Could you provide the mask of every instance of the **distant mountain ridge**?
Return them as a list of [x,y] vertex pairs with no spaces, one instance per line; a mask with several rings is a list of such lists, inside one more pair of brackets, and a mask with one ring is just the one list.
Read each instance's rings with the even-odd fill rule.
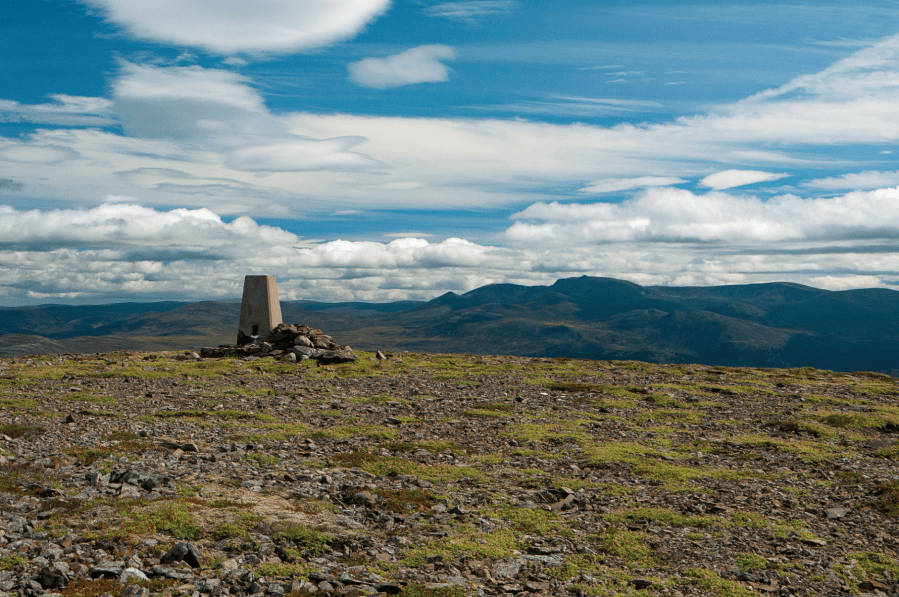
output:
[[[490,285],[462,294],[449,293],[427,302],[363,303],[282,302],[284,320],[320,327],[341,342],[363,349],[504,354],[532,356],[683,362],[738,366],[783,367],[809,366],[835,370],[869,370],[899,374],[899,291],[884,289],[828,291],[790,283],[775,283],[705,287],[646,287],[614,278],[585,277],[561,279],[549,286]],[[183,348],[234,341],[239,305],[233,302],[175,303],[171,302],[80,307],[48,306],[0,309],[0,355],[22,354],[24,347],[55,346],[74,352],[89,339],[93,346],[128,348],[154,347]]]

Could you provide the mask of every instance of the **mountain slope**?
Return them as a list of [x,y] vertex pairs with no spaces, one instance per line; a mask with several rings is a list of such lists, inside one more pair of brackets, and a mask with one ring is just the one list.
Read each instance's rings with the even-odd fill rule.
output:
[[[449,293],[425,303],[409,301],[388,304],[297,302],[281,303],[284,320],[321,328],[341,342],[360,349],[404,350],[695,363],[738,366],[788,367],[809,366],[837,370],[873,370],[893,373],[899,371],[899,293],[885,288],[834,292],[788,283],[701,287],[647,287],[611,278],[579,277],[560,280],[549,286],[488,285],[461,295]],[[87,352],[97,348],[185,349],[234,341],[240,304],[206,302],[80,307],[54,306],[0,310],[0,355],[22,354],[44,346],[48,351]]]

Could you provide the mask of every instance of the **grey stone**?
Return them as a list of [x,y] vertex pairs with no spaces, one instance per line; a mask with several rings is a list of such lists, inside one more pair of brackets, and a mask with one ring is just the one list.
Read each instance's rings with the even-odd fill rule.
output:
[[121,574],[125,567],[123,562],[117,561],[107,561],[100,564],[91,569],[89,573],[90,577],[95,579],[103,577],[104,578],[117,579]]
[[117,479],[110,479],[117,483],[125,484],[138,485],[141,475],[134,471],[129,470],[119,475]]
[[302,579],[295,579],[290,582],[286,588],[288,592],[292,593],[304,591],[310,594],[314,594],[318,592],[318,587]]
[[161,485],[163,481],[162,477],[156,476],[147,476],[149,477],[142,478],[140,484],[142,488],[148,491],[155,489]]
[[85,475],[85,479],[90,487],[94,487],[103,488],[108,486],[110,479],[110,475],[101,473],[97,471],[95,471]]
[[197,591],[204,593],[216,593],[220,591],[222,583],[220,579],[214,578],[205,578],[197,580],[195,584]]
[[495,565],[493,569],[493,577],[498,579],[505,578],[513,578],[520,572],[522,565],[522,561],[517,559],[506,562],[500,562]]
[[161,564],[170,564],[174,562],[183,561],[193,568],[201,568],[205,560],[202,553],[197,547],[190,543],[186,542],[178,542],[161,558]]
[[57,569],[46,566],[41,567],[37,580],[44,590],[64,588],[68,585],[69,577]]
[[148,588],[137,585],[131,584],[123,588],[122,595],[124,597],[149,597],[151,592]]
[[238,561],[234,558],[230,558],[218,564],[217,568],[226,572],[238,569],[239,565]]
[[837,519],[841,519],[848,515],[850,511],[849,509],[841,507],[834,507],[826,510],[826,514],[827,518],[832,520]]
[[312,357],[316,359],[322,364],[337,364],[357,361],[359,356],[347,350],[324,350]]
[[316,352],[314,348],[302,346],[297,346],[291,349],[292,353],[299,357],[311,357]]
[[118,579],[119,583],[126,584],[133,579],[139,581],[145,581],[150,579],[139,569],[133,567],[129,567],[124,569]]

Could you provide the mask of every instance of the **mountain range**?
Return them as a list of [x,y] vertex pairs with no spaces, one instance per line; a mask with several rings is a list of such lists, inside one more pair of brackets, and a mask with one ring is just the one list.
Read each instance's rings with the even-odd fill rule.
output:
[[[362,303],[282,302],[282,316],[287,323],[303,323],[322,329],[340,343],[366,350],[496,354],[762,367],[812,367],[843,371],[867,370],[899,374],[899,291],[884,289],[830,291],[789,283],[775,283],[705,287],[645,287],[621,280],[585,276],[559,280],[550,286],[490,285],[462,294],[449,293],[427,302]],[[99,352],[118,349],[155,350],[189,349],[235,341],[239,303],[233,302],[169,302],[79,306],[47,305],[0,309],[0,356],[76,352]]]

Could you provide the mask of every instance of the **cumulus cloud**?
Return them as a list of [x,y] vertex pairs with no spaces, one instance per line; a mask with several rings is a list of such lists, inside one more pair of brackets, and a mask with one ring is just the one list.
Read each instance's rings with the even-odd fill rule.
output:
[[[791,230],[763,234],[735,221],[742,215],[753,217],[760,207],[751,201],[712,193],[716,209],[742,208],[722,230],[707,229],[716,243],[672,242],[673,236],[696,236],[685,220],[678,230],[649,235],[624,234],[615,242],[596,243],[610,236],[578,233],[615,214],[550,204],[536,204],[519,215],[520,221],[510,228],[510,235],[517,234],[524,219],[558,226],[558,236],[527,234],[508,247],[486,245],[455,237],[434,243],[419,237],[399,237],[387,243],[337,240],[313,244],[276,227],[262,226],[247,217],[226,222],[209,209],[159,211],[132,203],[112,203],[89,209],[21,211],[0,206],[0,304],[18,304],[50,299],[95,302],[173,298],[197,300],[238,297],[244,274],[253,273],[276,274],[282,299],[351,300],[429,299],[450,290],[460,293],[490,283],[548,284],[561,277],[587,275],[611,276],[645,284],[704,285],[789,280],[834,289],[899,284],[899,250],[895,249],[899,218],[883,228],[862,230],[850,220],[837,235],[842,241],[794,240]],[[841,210],[862,209],[869,213],[894,200],[898,191],[894,188],[881,193],[854,195],[800,213],[820,221],[797,233],[812,236],[840,221]],[[621,205],[631,220],[647,219],[652,230],[659,204]],[[661,196],[678,189],[649,189],[644,194]],[[797,215],[786,206],[768,217]],[[697,213],[710,206],[701,202],[693,207]]]
[[314,0],[267,0],[263,2],[223,2],[211,0],[157,0],[150,11],[146,5],[128,0],[82,0],[87,4],[102,10],[108,20],[122,27],[134,36],[161,43],[201,48],[209,52],[226,55],[236,53],[283,53],[318,48],[355,35],[369,22],[389,8],[390,0],[332,0],[325,2]]
[[0,206],[0,238],[3,243],[71,243],[128,245],[181,246],[216,247],[238,245],[280,245],[298,242],[297,236],[277,228],[259,225],[250,218],[240,217],[229,223],[224,223],[219,216],[207,209],[176,209],[169,211],[161,211],[131,203],[106,203],[90,209],[59,209],[46,211],[36,210],[20,211],[8,206]]
[[651,176],[643,176],[645,177],[627,178],[611,178],[596,180],[580,190],[581,193],[589,193],[594,194],[616,192],[658,186],[668,186],[686,183],[688,181],[675,177]]
[[725,170],[704,177],[700,182],[701,185],[717,190],[721,190],[743,186],[763,182],[768,182],[781,179],[790,175],[786,174],[779,174],[760,171],[742,170]]
[[350,81],[361,86],[382,89],[429,82],[443,82],[449,80],[449,68],[440,61],[455,59],[455,51],[449,46],[437,44],[415,47],[395,55],[384,58],[367,58],[348,65]]
[[518,244],[544,243],[585,245],[599,243],[645,241],[658,242],[768,242],[884,238],[899,239],[899,188],[853,193],[834,198],[804,199],[791,195],[779,196],[766,201],[753,197],[739,197],[717,192],[699,195],[686,190],[667,188],[651,188],[622,203],[565,204],[556,202],[535,204],[512,217],[519,220],[505,232],[509,241]]
[[441,17],[472,24],[478,23],[481,18],[497,14],[511,13],[518,6],[514,0],[468,0],[456,2],[442,2],[424,9],[424,14],[433,17]]

